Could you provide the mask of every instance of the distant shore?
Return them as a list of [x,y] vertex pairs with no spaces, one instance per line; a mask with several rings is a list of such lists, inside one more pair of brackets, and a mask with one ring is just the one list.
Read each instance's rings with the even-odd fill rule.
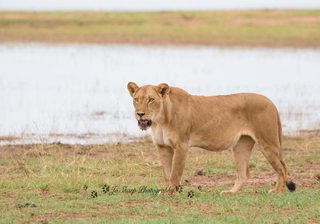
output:
[[301,48],[320,48],[320,10],[252,10],[242,11],[237,11],[165,12],[4,12],[0,12],[0,42],[30,42],[63,43],[110,44],[173,45],[209,45],[227,47],[248,47]]

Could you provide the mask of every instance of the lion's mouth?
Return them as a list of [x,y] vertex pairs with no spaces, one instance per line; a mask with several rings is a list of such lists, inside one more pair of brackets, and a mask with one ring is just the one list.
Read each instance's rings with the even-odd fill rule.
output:
[[143,130],[147,130],[147,128],[151,126],[152,122],[151,120],[146,120],[140,119],[139,121],[138,119],[138,124],[141,130],[142,129]]

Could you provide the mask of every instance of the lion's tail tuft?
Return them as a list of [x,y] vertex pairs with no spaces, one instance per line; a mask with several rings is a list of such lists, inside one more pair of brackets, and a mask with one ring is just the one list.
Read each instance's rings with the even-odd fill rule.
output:
[[290,192],[292,192],[296,190],[296,184],[292,181],[288,181],[287,180],[286,185]]

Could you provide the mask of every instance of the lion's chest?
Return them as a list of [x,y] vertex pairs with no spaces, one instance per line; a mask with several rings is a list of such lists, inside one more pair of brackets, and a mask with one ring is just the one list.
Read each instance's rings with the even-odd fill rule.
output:
[[171,146],[170,139],[168,131],[164,129],[159,126],[153,130],[153,143],[159,145],[164,145]]

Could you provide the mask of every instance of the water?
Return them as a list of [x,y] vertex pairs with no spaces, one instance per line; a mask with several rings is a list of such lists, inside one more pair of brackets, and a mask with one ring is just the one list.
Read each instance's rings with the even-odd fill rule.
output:
[[183,0],[116,0],[63,0],[63,4],[61,0],[0,0],[0,10],[21,10],[36,11],[57,10],[55,11],[64,10],[98,10],[121,11],[154,11],[165,10],[169,11],[176,10],[209,10],[258,9],[320,9],[320,0],[261,0],[257,1],[249,0],[236,1],[228,0]]
[[[14,136],[25,137],[20,141],[36,142],[59,141],[71,143],[97,143],[126,141],[132,136],[140,136],[146,133],[139,130],[133,115],[133,107],[126,86],[129,81],[133,81],[140,85],[147,84],[158,84],[164,81],[170,85],[182,87],[192,94],[207,95],[225,94],[239,92],[256,92],[266,95],[275,102],[280,112],[285,132],[290,133],[305,129],[320,129],[320,102],[319,98],[320,88],[320,51],[306,50],[236,49],[227,49],[211,47],[153,47],[122,45],[108,45],[104,46],[94,45],[46,45],[0,44],[0,136]],[[2,138],[1,144],[9,143]]]

